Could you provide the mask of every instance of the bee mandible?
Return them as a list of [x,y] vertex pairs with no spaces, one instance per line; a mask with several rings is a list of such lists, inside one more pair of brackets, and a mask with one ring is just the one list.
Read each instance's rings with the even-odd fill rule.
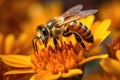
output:
[[32,40],[34,51],[36,51],[38,53],[37,43],[35,43],[39,40],[46,46],[48,42],[48,40],[51,36],[53,38],[54,46],[55,44],[55,49],[57,49],[58,42],[57,42],[60,38],[60,36],[64,36],[67,37],[73,34],[74,34],[77,42],[80,43],[81,46],[85,49],[86,49],[86,47],[83,41],[84,39],[87,42],[92,43],[94,42],[94,38],[92,33],[91,32],[87,27],[87,26],[82,24],[82,23],[78,21],[79,19],[84,18],[88,16],[97,12],[97,10],[95,9],[85,10],[81,11],[81,10],[83,7],[84,6],[80,4],[78,5],[77,5],[71,8],[64,13],[61,16],[57,17],[53,18],[55,19],[50,20],[45,24],[47,25],[39,25],[37,28],[37,36]]

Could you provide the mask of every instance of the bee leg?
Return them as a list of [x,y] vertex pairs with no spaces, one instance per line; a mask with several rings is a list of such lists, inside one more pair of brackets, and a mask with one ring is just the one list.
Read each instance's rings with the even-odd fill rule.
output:
[[83,42],[80,36],[78,36],[80,35],[75,32],[66,32],[68,33],[63,33],[63,37],[64,35],[66,37],[71,35],[74,34],[77,41],[78,42],[80,43],[82,47],[86,50],[85,44]]
[[80,34],[74,33],[75,36],[78,43],[79,42],[80,43],[82,47],[86,50],[85,44],[83,42],[80,36],[78,35]]
[[38,52],[37,41],[41,38],[37,37],[36,37],[32,40],[32,43],[34,51],[35,52],[39,53]]
[[46,48],[47,44],[47,41],[42,41]]
[[58,46],[57,39],[58,38],[54,36],[53,41],[55,46],[55,50],[57,50]]

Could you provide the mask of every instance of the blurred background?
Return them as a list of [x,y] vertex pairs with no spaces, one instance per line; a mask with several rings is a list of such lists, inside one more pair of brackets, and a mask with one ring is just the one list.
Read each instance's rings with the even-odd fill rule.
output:
[[[99,10],[99,13],[98,11],[97,15],[96,19],[100,19],[101,20],[105,18],[110,18],[112,19],[112,23],[115,23],[110,26],[113,27],[117,29],[119,29],[120,24],[118,24],[120,20],[119,16],[120,10],[120,1],[118,0],[92,0],[94,1],[88,0],[56,0],[24,0],[18,0],[20,1],[14,0],[9,1],[7,0],[0,0],[0,32],[5,34],[14,33],[17,35],[18,34],[23,31],[23,25],[30,22],[37,17],[38,17],[42,15],[43,12],[48,15],[45,15],[48,16],[48,19],[51,18],[54,16],[57,16],[61,14],[68,9],[73,6],[79,4],[83,4],[84,6],[83,10],[84,9],[90,9],[94,8]],[[47,21],[41,20],[43,21],[39,20],[39,24],[41,24]],[[57,9],[53,9],[51,10],[50,7],[54,8],[58,8]],[[53,15],[50,17],[48,14],[50,14],[49,13]],[[53,13],[52,10],[53,10],[55,11]],[[37,20],[39,18],[35,19]],[[49,6],[49,10],[48,8]],[[47,20],[46,18],[45,20]],[[29,27],[28,25],[27,27]]]
[[[63,12],[75,5],[79,4],[83,4],[84,8],[82,9],[98,9],[98,13],[96,14],[95,15],[95,20],[99,20],[101,21],[105,19],[111,19],[111,24],[109,30],[111,30],[112,31],[111,36],[110,36],[104,41],[102,45],[105,45],[107,41],[111,43],[111,40],[113,36],[116,36],[120,34],[120,0],[0,0],[0,54],[20,54],[27,55],[33,53],[31,40],[35,37],[36,33],[36,27],[40,24],[44,24],[50,19],[56,16],[60,16]],[[103,80],[110,80],[110,79],[108,75],[110,74],[99,72],[100,76],[99,78],[104,75],[105,77],[105,79]],[[99,65],[93,65],[97,62],[93,62],[86,65],[92,65],[90,68],[92,68],[96,69],[95,72],[99,67],[100,69]],[[3,76],[2,76],[5,71],[1,70],[4,69],[0,67],[0,80],[3,80]],[[15,80],[13,79],[8,79],[8,78],[4,80]],[[88,79],[90,80],[95,80],[95,79],[90,78]],[[112,77],[111,79],[112,80],[117,80]],[[90,72],[94,70],[92,69],[88,72]],[[5,66],[3,67],[7,68],[9,67]],[[17,80],[22,80],[21,78]],[[96,80],[101,80],[102,79],[98,79]],[[94,75],[96,74],[94,73],[93,73]],[[85,80],[89,80],[87,79],[85,79]]]

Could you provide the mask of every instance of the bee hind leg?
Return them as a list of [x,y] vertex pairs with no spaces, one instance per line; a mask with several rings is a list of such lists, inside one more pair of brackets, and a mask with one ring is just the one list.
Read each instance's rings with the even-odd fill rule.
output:
[[53,40],[55,48],[56,51],[58,48],[58,44],[57,39],[59,39],[55,36],[54,36]]
[[80,43],[82,47],[86,50],[85,44],[83,42],[80,36],[78,36],[80,35],[75,32],[66,32],[68,33],[63,33],[63,37],[64,35],[66,37],[71,35],[74,34],[77,41],[78,42]]

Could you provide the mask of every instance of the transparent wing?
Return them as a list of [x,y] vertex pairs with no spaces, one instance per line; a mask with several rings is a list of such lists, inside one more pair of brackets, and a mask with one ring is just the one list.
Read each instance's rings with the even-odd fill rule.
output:
[[97,12],[99,10],[93,9],[91,10],[86,10],[78,12],[78,13],[71,17],[67,19],[63,22],[58,23],[59,26],[61,26],[72,21],[80,19],[88,16]]
[[66,18],[64,17],[68,17],[74,15],[79,12],[80,12],[80,10],[84,7],[82,6],[84,5],[81,4],[77,5],[69,9],[60,16]]

